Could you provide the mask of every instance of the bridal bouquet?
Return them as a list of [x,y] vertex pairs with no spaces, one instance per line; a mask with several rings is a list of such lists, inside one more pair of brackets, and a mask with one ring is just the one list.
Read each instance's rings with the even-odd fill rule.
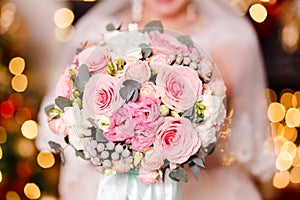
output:
[[[205,168],[204,157],[212,151],[226,115],[226,111],[224,103],[226,89],[213,63],[193,41],[189,36],[165,31],[159,21],[152,21],[141,30],[132,24],[126,29],[109,24],[107,28],[108,32],[99,43],[85,44],[78,51],[72,63],[66,67],[57,84],[57,97],[54,104],[47,107],[46,111],[49,117],[49,126],[52,131],[65,137],[65,141],[75,149],[77,155],[84,159],[88,159],[101,173],[109,174],[135,172],[142,183],[153,184],[166,172],[172,180],[187,182],[186,165],[198,178],[201,168]],[[63,156],[63,147],[50,140],[49,145]]]

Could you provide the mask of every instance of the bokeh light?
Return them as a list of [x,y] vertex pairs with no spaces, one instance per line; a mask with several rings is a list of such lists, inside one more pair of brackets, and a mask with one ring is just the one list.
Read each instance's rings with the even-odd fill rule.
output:
[[73,26],[69,26],[69,27],[62,29],[57,27],[55,30],[55,34],[56,38],[58,41],[63,43],[66,42],[70,41],[73,36],[75,30]]
[[276,159],[276,167],[278,170],[283,171],[287,170],[291,167],[293,162],[293,158],[291,154],[289,152],[283,151],[284,152],[280,152]]
[[7,101],[3,101],[0,106],[0,113],[3,118],[9,118],[13,117],[14,113],[14,106],[12,102],[8,100]]
[[13,191],[8,191],[6,194],[6,200],[21,200],[21,199],[17,192]]
[[0,170],[0,184],[2,181],[2,172]]
[[17,109],[23,106],[24,104],[24,98],[22,94],[18,93],[12,93],[8,98],[8,100],[12,102],[15,108],[16,109]]
[[297,138],[298,133],[296,128],[292,127],[294,128],[287,127],[289,126],[284,126],[284,132],[283,136],[288,140],[292,142],[295,142]]
[[9,64],[9,69],[10,73],[15,74],[13,75],[18,75],[22,74],[25,68],[25,60],[21,57],[16,57],[12,59],[11,60]]
[[285,142],[282,146],[280,150],[281,152],[285,152],[289,153],[292,157],[295,157],[297,154],[297,149],[298,151],[297,146],[292,142],[289,141]]
[[269,88],[266,88],[266,92],[268,99],[270,103],[272,102],[276,102],[277,100],[277,96],[276,92]]
[[32,116],[30,109],[26,107],[21,107],[23,108],[18,109],[16,113],[15,114],[15,118],[17,123],[19,124],[23,124],[26,120],[30,120]]
[[285,188],[289,183],[290,181],[290,173],[287,171],[281,171],[279,172],[278,172],[274,175],[273,180],[273,186],[279,189]]
[[29,138],[27,139],[32,139],[36,138],[36,137],[38,133],[38,126],[36,122],[32,120],[28,120],[26,121],[22,124],[21,131],[24,137]]
[[27,183],[24,188],[24,194],[25,194],[27,198],[32,199],[36,199],[40,198],[41,194],[39,187],[34,183]]
[[280,99],[280,103],[285,106],[286,110],[287,110],[287,109],[292,107],[292,104],[293,94],[289,92],[285,92],[287,93],[283,93]]
[[283,120],[284,119],[286,110],[284,106],[281,104],[277,102],[274,102],[270,104],[268,108],[267,115],[268,113],[268,117],[271,122],[279,122]]
[[37,161],[40,167],[41,166],[43,168],[48,168],[52,167],[55,163],[55,159],[52,153],[48,151],[42,151],[38,154],[37,159]]
[[300,183],[300,166],[298,166],[294,167],[291,171],[291,180],[289,180],[293,183]]
[[292,103],[293,103],[293,107],[295,108],[300,107],[300,91],[298,91],[294,93]]
[[24,92],[26,89],[28,85],[28,81],[26,76],[23,74],[18,75],[14,76],[11,82],[12,88],[17,92]]
[[74,15],[73,11],[67,8],[61,8],[57,10],[54,16],[54,20],[55,24],[57,27],[62,29],[66,28],[71,25],[74,19]]
[[6,142],[7,140],[7,134],[6,130],[2,127],[0,125],[0,144],[2,144]]
[[263,5],[259,4],[253,4],[249,9],[249,13],[251,17],[254,21],[258,23],[262,23],[266,19],[268,14],[267,11],[267,10]]
[[299,126],[300,122],[300,110],[299,110],[295,108],[289,108],[286,113],[286,123],[288,127],[295,127]]
[[18,154],[22,157],[29,157],[33,156],[33,155],[35,152],[36,151],[35,146],[33,142],[27,139],[23,138],[22,139],[18,139],[16,142],[16,150]]
[[0,161],[2,159],[3,155],[2,147],[0,145]]

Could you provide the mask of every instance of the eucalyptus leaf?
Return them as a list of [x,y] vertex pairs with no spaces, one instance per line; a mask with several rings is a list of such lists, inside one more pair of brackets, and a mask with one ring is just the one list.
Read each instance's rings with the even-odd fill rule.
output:
[[126,100],[127,98],[128,93],[131,91],[131,88],[127,86],[123,87],[122,87],[119,92],[122,99]]
[[155,74],[151,76],[149,80],[149,81],[154,83],[155,85],[156,83],[157,74]]
[[89,158],[85,157],[85,155],[83,151],[84,150],[76,150],[76,156],[80,157],[85,160],[89,160]]
[[59,155],[60,155],[60,158],[63,165],[65,164],[65,156],[63,151],[61,151]]
[[177,40],[184,44],[189,48],[192,46],[193,46],[193,42],[190,36],[186,35],[181,35],[177,37]]
[[196,157],[192,159],[193,163],[194,163],[198,166],[204,168],[205,168],[205,163],[203,159],[204,158]]
[[72,101],[64,97],[60,96],[58,96],[55,100],[55,104],[62,110],[64,110],[65,107],[71,107],[72,105]]
[[191,165],[190,168],[193,174],[197,181],[199,179],[201,168],[199,166],[195,165]]
[[169,175],[170,178],[176,181],[179,181],[188,182],[188,177],[186,171],[183,169],[185,168],[179,167],[175,169],[170,172]]
[[51,148],[54,149],[55,152],[58,153],[63,152],[63,149],[61,145],[53,141],[49,141],[48,143]]
[[140,83],[136,81],[131,79],[128,79],[124,81],[123,84],[125,86],[127,86],[133,89],[136,88],[140,88]]
[[78,70],[78,75],[77,75],[80,81],[85,83],[88,82],[88,81],[90,77],[90,75],[89,70],[87,65],[83,64],[81,65],[80,66]]
[[116,30],[116,28],[114,24],[112,23],[110,23],[106,25],[106,30],[110,32],[111,32],[115,30]]
[[46,106],[44,110],[48,117],[50,115],[51,109],[52,111],[55,107],[55,105],[53,104]]
[[207,147],[204,148],[204,152],[208,154],[211,154],[213,151],[215,147],[216,143],[214,142],[210,143]]
[[142,43],[138,46],[141,48],[141,52],[144,60],[145,60],[152,55],[152,51],[151,47],[147,44],[146,43]]
[[133,92],[133,94],[131,98],[131,101],[134,102],[138,99],[138,97],[139,91],[136,87]]
[[145,32],[158,31],[162,33],[163,33],[164,29],[163,31],[163,26],[160,20],[153,20],[155,21],[151,21],[147,23],[144,27],[143,31]]

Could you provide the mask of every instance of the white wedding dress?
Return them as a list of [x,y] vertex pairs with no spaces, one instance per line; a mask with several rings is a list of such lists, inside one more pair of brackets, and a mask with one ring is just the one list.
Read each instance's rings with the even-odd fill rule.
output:
[[[218,144],[213,155],[207,157],[207,168],[197,182],[191,175],[187,184],[181,184],[182,199],[196,199],[231,200],[248,199],[254,200],[262,198],[253,181],[253,176],[262,181],[266,181],[271,178],[275,168],[274,162],[275,158],[266,142],[272,138],[266,133],[267,124],[266,113],[265,78],[263,62],[255,33],[250,24],[241,16],[220,0],[197,0],[197,4],[201,22],[184,30],[177,30],[189,35],[206,50],[219,68],[228,88],[228,108],[233,109],[233,116],[230,130],[220,137]],[[86,41],[97,41],[105,30],[106,24],[110,22],[125,23],[129,21],[122,18],[121,13],[126,9],[130,9],[129,1],[109,0],[103,0],[82,17],[77,25],[74,39],[60,54],[62,58],[57,58],[57,70],[62,72],[66,63],[71,61],[77,47]],[[66,148],[66,164],[61,168],[59,190],[61,199],[69,200],[96,199],[97,190],[100,179],[99,174],[91,164],[76,157],[72,148]],[[50,139],[65,145],[64,141],[50,132],[47,126],[47,118],[42,109],[54,100],[54,88],[57,80],[53,80],[49,93],[45,96],[39,116],[40,130],[37,140],[37,146],[41,149],[49,149],[48,143]]]

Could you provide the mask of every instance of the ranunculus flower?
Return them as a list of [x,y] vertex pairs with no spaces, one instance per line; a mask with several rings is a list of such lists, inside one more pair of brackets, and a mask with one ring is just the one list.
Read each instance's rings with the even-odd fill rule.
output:
[[157,91],[156,86],[153,82],[147,82],[143,84],[141,84],[140,89],[140,94],[141,96],[145,96],[149,97],[156,98],[158,99],[160,96]]
[[147,148],[151,146],[155,140],[155,133],[156,127],[150,127],[144,126],[146,127],[140,127],[135,129],[134,132],[134,136],[126,140],[127,145],[128,144],[131,144],[131,149],[141,152],[142,152]]
[[172,68],[164,67],[157,76],[156,80],[157,90],[160,95],[162,99],[163,103],[167,105],[178,112],[181,112],[188,109],[194,105],[196,101],[201,100],[202,88],[202,83],[198,76],[197,72],[190,68],[178,65],[173,66]]
[[154,54],[163,54],[168,55],[171,53],[184,53],[188,52],[188,50],[187,46],[178,41],[175,37],[172,36],[167,34],[163,34],[157,31],[153,31],[149,33],[149,36],[151,40],[150,45]]
[[201,145],[201,142],[197,132],[193,127],[191,122],[185,118],[180,118],[166,117],[165,122],[161,125],[157,131],[156,138],[154,145],[154,149],[164,157],[172,163],[176,163],[180,164],[183,163],[189,159],[189,157],[196,153],[199,149]]
[[140,168],[139,171],[139,173],[138,177],[141,182],[141,183],[148,184],[155,184],[157,183],[160,176],[160,173],[157,171],[149,171],[145,170],[142,168]]
[[151,148],[145,152],[145,155],[141,162],[141,167],[145,169],[150,171],[153,170],[159,170],[164,163],[164,159],[161,154],[157,153],[153,148]]
[[129,63],[125,66],[125,78],[127,79],[131,79],[136,81],[142,84],[148,81],[151,75],[150,67],[149,67],[147,62],[146,61],[136,60],[136,61]]
[[106,68],[108,63],[111,59],[108,52],[104,47],[100,46],[92,46],[90,47],[89,47],[80,52],[77,56],[78,65],[84,64],[87,65],[88,68],[90,73],[92,74],[96,74],[96,73],[105,71]]
[[119,90],[121,86],[120,81],[118,78],[111,76],[107,74],[98,73],[91,77],[85,86],[83,97],[83,107],[88,114],[91,118],[95,118],[102,115],[111,116],[112,112],[117,109],[121,107],[124,101],[119,94]]

